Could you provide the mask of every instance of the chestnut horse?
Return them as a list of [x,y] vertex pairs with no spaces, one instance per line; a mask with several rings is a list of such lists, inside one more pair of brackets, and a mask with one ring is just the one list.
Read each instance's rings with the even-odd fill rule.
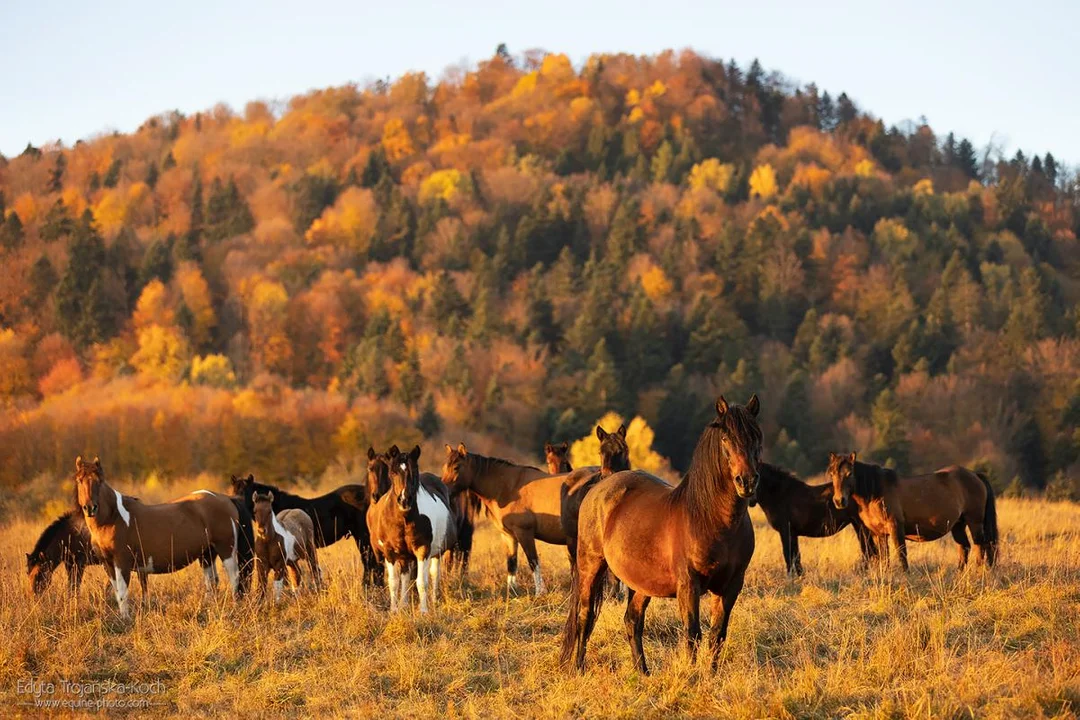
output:
[[888,560],[888,543],[891,538],[904,571],[908,570],[906,540],[933,541],[950,532],[959,547],[959,568],[967,564],[970,547],[967,529],[987,565],[992,567],[996,559],[999,539],[994,492],[986,476],[958,466],[948,466],[930,474],[901,478],[892,469],[856,461],[856,452],[846,455],[831,454],[828,469],[835,507],[844,509],[853,503],[861,521],[878,540],[878,548],[884,561]]
[[567,473],[573,470],[568,458],[569,450],[568,442],[564,442],[558,444],[546,443],[544,447],[545,459],[549,473],[553,475]]
[[291,591],[297,592],[301,584],[300,561],[307,561],[311,570],[314,588],[318,589],[322,585],[314,538],[314,528],[311,518],[301,509],[288,509],[275,513],[273,507],[274,496],[272,492],[263,493],[253,492],[253,521],[259,597],[264,598],[269,571],[274,571],[275,602],[280,599],[285,575],[289,577]]
[[643,471],[620,471],[597,483],[581,504],[578,528],[577,572],[572,575],[570,605],[562,645],[561,664],[583,670],[587,643],[603,600],[603,587],[608,567],[630,588],[624,626],[636,668],[645,675],[648,671],[641,642],[645,613],[651,597],[676,598],[685,629],[687,650],[693,658],[701,637],[699,606],[701,594],[712,591],[712,667],[715,671],[733,607],[742,588],[745,572],[754,551],[754,532],[747,508],[757,486],[763,435],[756,421],[760,404],[755,394],[744,406],[729,406],[722,396],[716,403],[717,416],[705,429],[696,446],[689,469],[680,485],[674,487]]
[[545,590],[535,542],[539,540],[553,545],[566,545],[561,519],[560,494],[565,475],[550,475],[539,468],[517,465],[505,460],[469,453],[463,443],[455,449],[446,444],[447,453],[442,479],[454,497],[467,490],[478,496],[487,514],[502,533],[507,553],[507,590],[516,590],[517,553],[519,544],[523,549],[533,574],[536,594],[542,594]]
[[779,533],[787,572],[802,575],[803,571],[798,537],[825,537],[834,535],[850,524],[857,535],[864,566],[878,554],[871,535],[859,518],[856,508],[837,509],[832,501],[832,487],[828,484],[810,485],[777,466],[766,463],[759,465],[760,476],[755,501],[762,509],[771,527]]
[[627,430],[625,425],[620,426],[614,433],[608,433],[598,424],[595,433],[600,442],[601,467],[598,471],[590,467],[571,472],[565,478],[560,491],[560,518],[566,541],[572,572],[576,566],[577,529],[580,506],[587,493],[602,479],[614,473],[630,469],[628,446],[625,439]]
[[238,594],[239,576],[238,552],[240,528],[237,508],[228,497],[204,490],[200,490],[167,503],[152,505],[122,494],[107,484],[99,458],[85,464],[80,456],[76,461],[75,485],[77,502],[83,513],[95,549],[110,575],[121,616],[128,616],[128,589],[131,572],[135,570],[144,586],[147,574],[174,572],[197,560],[206,558],[210,561],[204,565],[204,577],[209,591],[214,589],[217,578],[212,558],[221,557],[234,594]]
[[412,571],[415,567],[421,614],[429,611],[429,577],[431,604],[437,600],[440,581],[442,555],[454,545],[455,524],[453,520],[449,492],[436,475],[419,472],[418,465],[421,449],[417,445],[407,454],[401,454],[395,445],[387,453],[390,466],[391,491],[384,494],[369,509],[367,516],[376,556],[384,562],[392,612],[407,606]]

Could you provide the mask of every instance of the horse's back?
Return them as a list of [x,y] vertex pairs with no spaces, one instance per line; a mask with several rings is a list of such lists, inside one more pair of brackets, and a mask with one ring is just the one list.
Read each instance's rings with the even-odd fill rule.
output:
[[314,532],[314,525],[308,513],[303,510],[293,508],[279,511],[276,515],[279,522],[299,540],[311,537],[313,538]]
[[144,506],[151,507],[178,506],[181,511],[192,517],[198,518],[205,523],[212,523],[221,522],[223,518],[228,518],[234,521],[239,525],[241,515],[231,497],[204,490],[199,490],[169,501],[163,506]]

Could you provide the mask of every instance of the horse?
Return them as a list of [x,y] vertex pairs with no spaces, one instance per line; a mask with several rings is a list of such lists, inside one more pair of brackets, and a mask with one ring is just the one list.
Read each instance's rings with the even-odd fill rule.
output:
[[93,549],[89,531],[79,511],[74,509],[57,518],[45,528],[31,551],[26,553],[27,573],[33,593],[37,595],[43,594],[50,584],[52,573],[62,564],[66,570],[69,593],[78,594],[85,568],[89,565],[101,565],[101,561]]
[[407,606],[412,570],[415,566],[421,614],[429,611],[429,577],[431,602],[438,598],[441,556],[453,546],[455,526],[449,492],[436,475],[419,472],[418,465],[421,449],[417,445],[407,454],[401,454],[394,445],[389,451],[391,490],[370,507],[367,517],[372,534],[376,556],[384,561],[392,613]]
[[535,540],[557,545],[566,545],[566,538],[561,521],[560,494],[565,475],[550,475],[536,467],[517,465],[505,460],[470,453],[462,442],[456,449],[447,444],[442,479],[453,497],[468,490],[478,496],[485,511],[502,533],[507,554],[507,591],[516,591],[517,552],[519,545],[523,548],[533,574],[536,594],[540,596],[545,590]]
[[305,511],[313,521],[316,547],[325,547],[351,535],[356,543],[364,566],[364,585],[380,585],[383,581],[383,570],[372,554],[370,537],[365,519],[369,502],[368,491],[364,486],[355,484],[344,485],[326,494],[311,498],[295,495],[271,485],[257,482],[250,473],[246,478],[231,477],[231,496],[243,499],[249,510],[253,511],[252,494],[256,491],[261,493],[274,492],[277,510],[300,509]]
[[580,505],[587,493],[602,479],[614,473],[630,469],[629,450],[626,440],[626,425],[621,425],[614,433],[609,433],[598,424],[595,431],[600,443],[601,466],[599,470],[584,468],[571,472],[566,476],[560,489],[560,519],[566,541],[572,573],[576,566],[578,523]]
[[563,634],[561,664],[583,670],[587,643],[603,600],[606,571],[610,568],[629,588],[624,627],[636,668],[643,674],[649,673],[641,643],[645,613],[651,597],[676,598],[685,630],[686,649],[693,658],[701,638],[699,606],[702,593],[712,591],[712,670],[716,669],[734,605],[743,586],[745,572],[755,549],[754,531],[747,509],[757,486],[763,435],[756,420],[761,404],[754,394],[745,406],[729,405],[722,396],[716,402],[716,415],[699,438],[689,468],[680,485],[674,487],[643,471],[620,471],[600,481],[582,500],[578,528],[577,572],[572,574],[570,606]]
[[77,504],[81,508],[95,549],[110,575],[121,616],[128,617],[128,591],[131,572],[136,571],[145,590],[147,574],[174,572],[197,560],[203,560],[204,576],[208,590],[213,590],[218,582],[213,557],[221,557],[234,595],[239,594],[239,516],[236,506],[226,497],[203,489],[164,504],[146,504],[137,498],[121,494],[106,483],[100,459],[85,464],[80,456],[76,461],[75,485]]
[[832,488],[829,484],[810,485],[780,467],[763,462],[759,467],[760,477],[756,494],[756,504],[762,508],[769,524],[780,536],[786,569],[789,574],[804,575],[798,540],[800,536],[819,538],[832,536],[850,524],[858,537],[863,566],[878,555],[870,533],[859,519],[857,511],[851,508],[838,510],[832,502]]
[[921,542],[936,540],[950,532],[959,547],[959,569],[966,566],[971,546],[967,530],[980,552],[980,557],[990,568],[995,564],[999,541],[995,495],[986,476],[963,467],[952,465],[924,475],[902,478],[892,469],[857,461],[855,452],[847,454],[830,453],[828,476],[832,485],[834,506],[843,510],[853,501],[860,520],[877,539],[883,562],[887,563],[889,538],[895,547],[903,571],[908,571],[906,540]]
[[313,522],[305,511],[298,509],[288,509],[275,513],[273,508],[274,492],[261,493],[256,491],[253,495],[254,513],[255,554],[260,598],[265,597],[268,575],[272,569],[274,576],[275,603],[280,599],[285,575],[289,576],[290,586],[294,593],[299,590],[301,583],[300,562],[305,561],[309,564],[315,589],[321,588],[322,580],[316,552]]
[[546,443],[544,447],[545,459],[549,473],[553,475],[567,473],[572,471],[572,467],[569,461],[569,447],[566,441],[558,444]]

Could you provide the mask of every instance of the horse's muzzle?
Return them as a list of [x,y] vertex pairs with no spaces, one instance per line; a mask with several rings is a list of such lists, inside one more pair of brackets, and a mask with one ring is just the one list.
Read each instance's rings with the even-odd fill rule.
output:
[[88,517],[95,517],[99,506],[95,503],[93,504],[88,504],[83,506],[84,514]]
[[834,497],[833,501],[836,508],[841,510],[846,509],[848,502],[847,498],[843,497],[837,498]]
[[736,493],[740,498],[752,501],[756,498],[756,493],[759,476],[757,473],[752,476],[746,477],[740,475],[735,477],[734,482]]

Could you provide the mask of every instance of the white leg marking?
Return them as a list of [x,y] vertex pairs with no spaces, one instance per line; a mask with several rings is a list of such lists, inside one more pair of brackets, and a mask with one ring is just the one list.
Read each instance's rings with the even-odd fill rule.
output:
[[426,558],[422,559],[418,558],[417,586],[420,603],[420,610],[421,614],[425,614],[429,611],[428,602],[428,586],[429,560]]
[[274,588],[275,602],[276,603],[280,600],[283,588],[284,583],[283,579],[275,578],[274,584]]
[[114,566],[115,574],[115,579],[113,585],[118,605],[119,611],[121,616],[126,618],[129,614],[128,599],[128,583],[124,580],[121,569],[117,566]]
[[203,568],[204,576],[204,584],[208,593],[213,593],[216,588],[217,583],[216,568],[215,564],[211,563]]
[[396,568],[394,564],[387,560],[385,563],[385,580],[388,591],[390,604],[390,611],[394,613],[397,609],[397,595],[398,589],[396,573]]
[[540,561],[537,559],[536,565],[533,571],[535,590],[537,597],[545,592],[545,586],[542,578]]
[[431,599],[433,604],[439,602],[439,590],[441,571],[441,558],[438,556],[430,558],[429,564],[431,583]]
[[516,575],[507,573],[507,587],[509,591],[516,591],[517,587]]
[[233,528],[233,537],[234,541],[232,555],[228,558],[223,560],[223,565],[226,572],[232,593],[236,596],[239,589],[238,543],[238,525],[235,521],[231,521]]
[[407,610],[410,605],[409,591],[412,583],[411,572],[407,567],[403,570],[398,570],[399,584],[399,598],[398,609],[402,611]]

